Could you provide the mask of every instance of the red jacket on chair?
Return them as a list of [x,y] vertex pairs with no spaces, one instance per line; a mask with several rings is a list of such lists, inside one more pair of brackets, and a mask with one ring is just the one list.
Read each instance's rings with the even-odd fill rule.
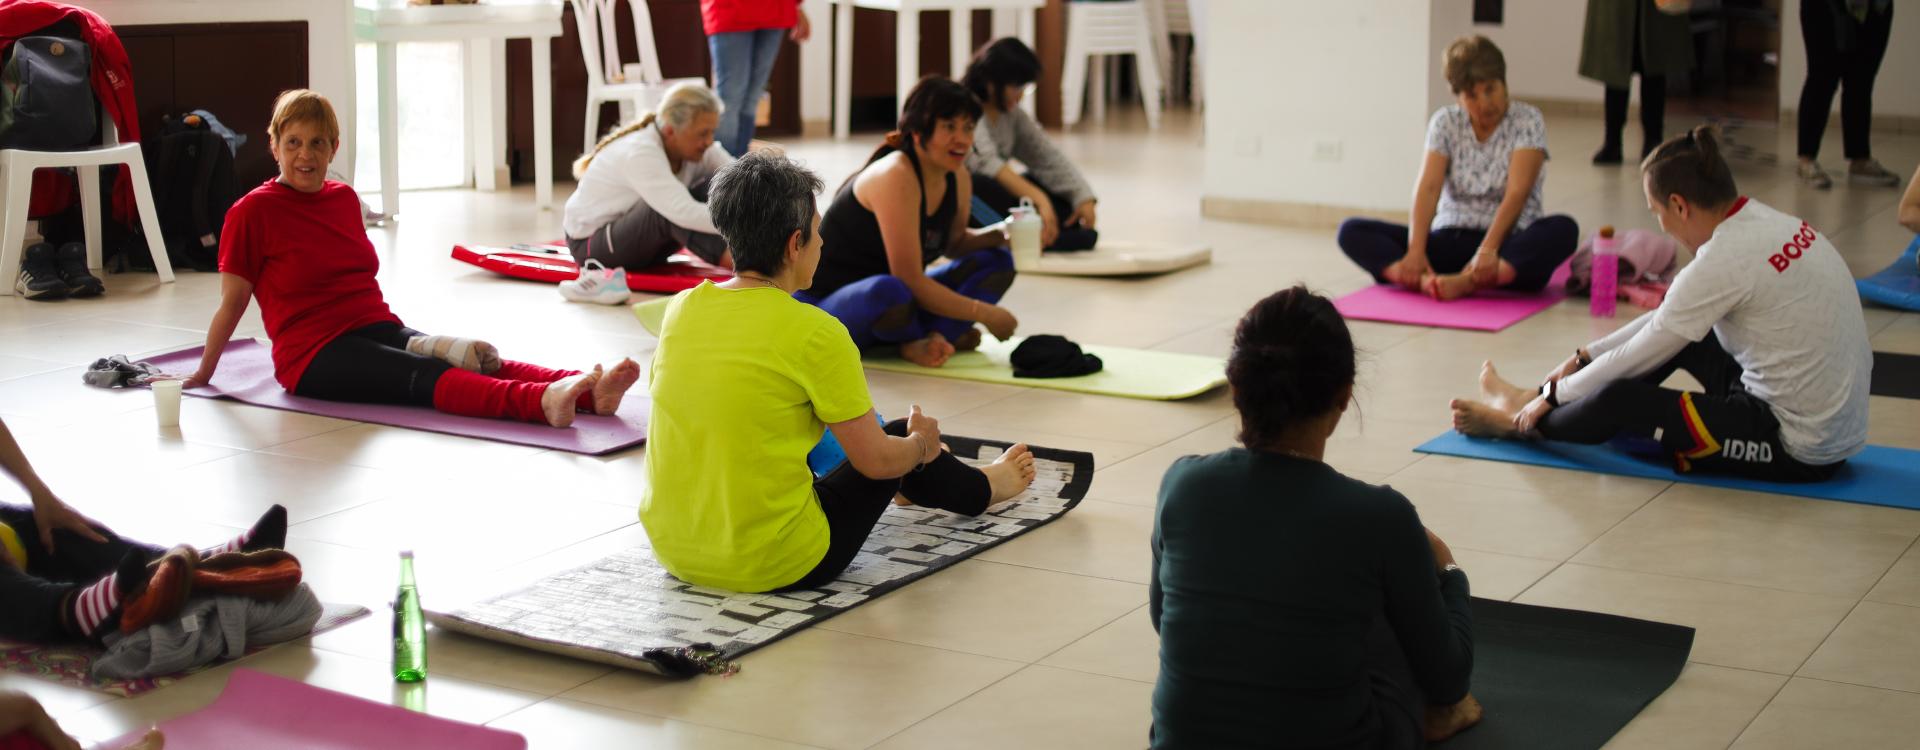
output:
[[[120,143],[139,143],[140,137],[130,63],[122,43],[104,18],[91,10],[46,0],[0,0],[0,56],[4,56],[16,39],[33,34],[60,21],[70,20],[79,27],[92,55],[91,81],[97,98],[117,129]],[[35,175],[30,216],[39,217],[59,212],[71,204],[75,182],[64,172],[42,171]],[[132,187],[128,170],[121,169],[115,182],[111,212],[115,221],[130,222],[135,215]]]
[[777,28],[791,28],[797,24],[799,0],[701,0],[703,27],[706,35]]

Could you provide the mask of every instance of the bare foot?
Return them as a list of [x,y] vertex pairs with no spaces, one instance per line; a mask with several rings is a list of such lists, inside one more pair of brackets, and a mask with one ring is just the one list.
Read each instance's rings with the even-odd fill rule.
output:
[[915,364],[925,367],[941,367],[954,353],[954,346],[938,333],[934,333],[922,339],[900,345],[900,353],[903,358]]
[[1501,377],[1489,360],[1485,361],[1479,376],[1479,383],[1482,394],[1494,408],[1505,412],[1516,413],[1526,406],[1538,394],[1534,391],[1516,386]]
[[1518,436],[1513,424],[1514,414],[1477,401],[1455,399],[1449,402],[1452,410],[1454,429],[1468,436],[1481,437],[1512,438]]
[[626,393],[639,379],[641,372],[640,366],[630,358],[625,358],[603,374],[599,381],[593,388],[594,413],[603,416],[613,415],[619,407]]
[[162,750],[165,746],[165,737],[158,728],[151,728],[146,734],[132,744],[125,746],[124,750]]
[[1424,731],[1426,741],[1430,743],[1441,742],[1478,723],[1483,718],[1483,710],[1477,699],[1470,695],[1451,706],[1431,706],[1426,709],[1426,714]]
[[1429,296],[1441,301],[1449,301],[1470,295],[1476,290],[1476,286],[1471,278],[1465,274],[1454,274],[1429,276],[1423,280],[1422,288]]
[[1026,444],[1016,444],[1007,449],[1003,454],[982,470],[990,480],[991,494],[989,506],[1005,501],[1024,492],[1031,484],[1036,474],[1033,455]]
[[969,329],[952,343],[956,351],[972,351],[977,349],[982,342],[982,332],[977,326]]
[[581,396],[591,392],[602,378],[602,374],[597,371],[578,374],[550,383],[541,398],[541,405],[546,422],[551,426],[563,428],[570,426],[574,419],[578,401]]

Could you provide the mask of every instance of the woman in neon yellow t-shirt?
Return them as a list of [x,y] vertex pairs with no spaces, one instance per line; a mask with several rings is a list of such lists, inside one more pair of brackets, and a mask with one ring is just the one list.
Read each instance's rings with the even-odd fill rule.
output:
[[[913,408],[910,418],[881,426],[875,416],[856,347],[844,325],[823,311],[792,299],[793,292],[808,287],[821,255],[815,195],[822,183],[811,172],[781,156],[756,151],[722,170],[710,184],[709,205],[716,226],[730,244],[739,277],[724,284],[705,283],[676,297],[667,308],[648,379],[653,405],[646,458],[649,482],[639,514],[659,560],[669,572],[690,583],[750,592],[815,587],[835,579],[851,561],[896,493],[919,505],[970,515],[1024,490],[1034,477],[1033,458],[1025,446],[1015,446],[985,470],[973,468],[942,450],[937,421]],[[844,448],[849,461],[816,481],[805,458],[828,428]]]

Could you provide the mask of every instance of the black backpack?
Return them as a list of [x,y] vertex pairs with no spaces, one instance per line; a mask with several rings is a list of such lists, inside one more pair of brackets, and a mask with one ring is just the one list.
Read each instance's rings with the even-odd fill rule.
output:
[[88,47],[76,39],[50,34],[17,38],[0,72],[0,148],[48,151],[74,150],[94,144],[98,129],[98,116],[90,77],[91,55]]
[[198,270],[211,271],[217,268],[220,235],[227,212],[239,197],[232,150],[226,140],[213,130],[202,116],[188,115],[163,117],[158,132],[148,137],[142,145],[159,222],[168,253],[175,266],[185,263]]

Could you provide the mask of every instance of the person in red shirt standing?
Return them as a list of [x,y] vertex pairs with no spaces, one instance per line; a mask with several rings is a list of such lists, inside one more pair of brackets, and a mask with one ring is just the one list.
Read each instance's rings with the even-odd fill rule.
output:
[[380,262],[360,220],[358,196],[351,187],[324,177],[340,146],[338,120],[330,103],[321,94],[305,89],[285,92],[277,99],[268,135],[281,174],[242,197],[227,214],[219,255],[223,300],[212,320],[201,365],[185,384],[190,389],[210,382],[225,346],[252,298],[259,300],[278,382],[294,395],[337,401],[428,406],[450,414],[515,419],[566,428],[577,410],[612,415],[640,373],[637,363],[627,358],[604,372],[598,365],[590,372],[551,369],[500,359],[494,347],[481,340],[427,335],[407,327],[388,308],[375,277]]
[[713,83],[725,106],[714,139],[734,157],[745,155],[755,131],[759,97],[766,87],[784,35],[801,44],[810,38],[810,23],[796,0],[701,0],[702,19],[713,67]]

